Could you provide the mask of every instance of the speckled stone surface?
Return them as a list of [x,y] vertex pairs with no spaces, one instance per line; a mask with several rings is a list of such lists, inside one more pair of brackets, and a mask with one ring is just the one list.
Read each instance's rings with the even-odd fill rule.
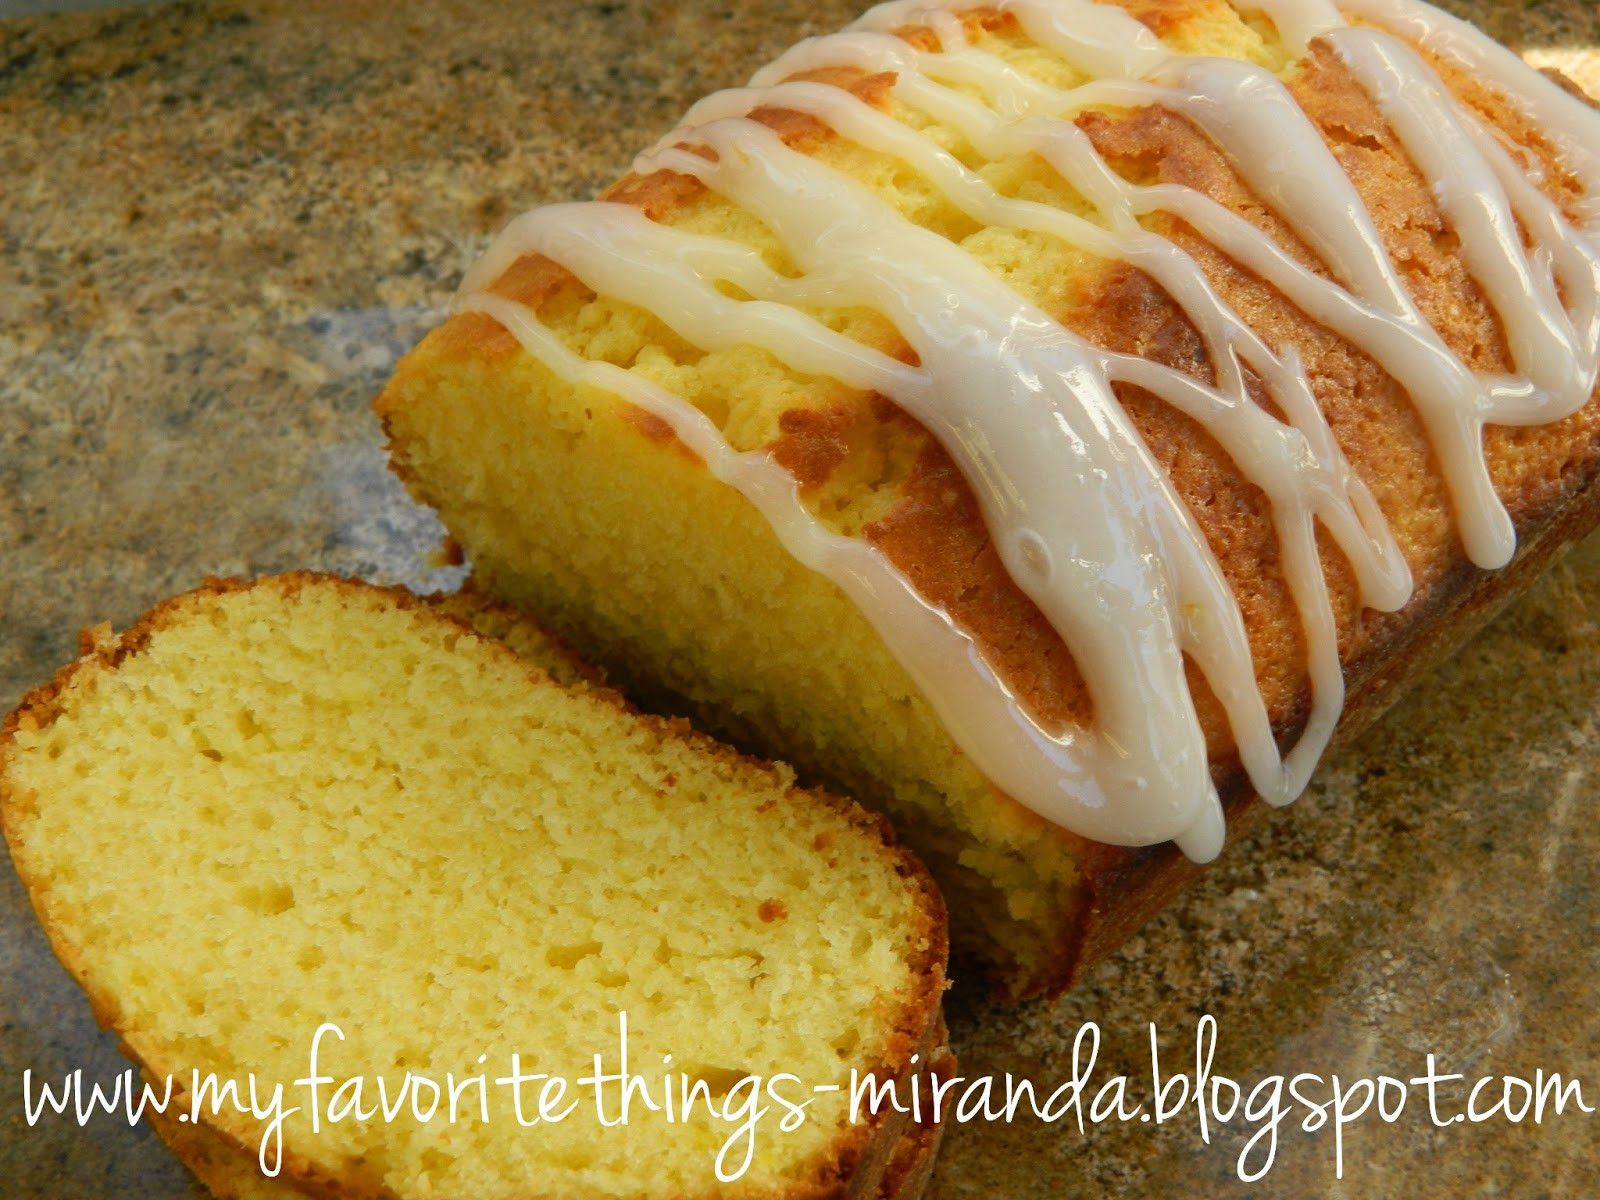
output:
[[[73,656],[77,628],[108,619],[119,626],[204,576],[315,566],[432,588],[454,579],[427,563],[440,531],[388,478],[369,401],[398,355],[437,319],[459,273],[510,213],[539,202],[588,195],[705,90],[736,82],[794,39],[850,20],[849,0],[778,0],[758,8],[649,2],[503,6],[476,0],[401,5],[348,0],[331,4],[185,3],[0,22],[0,708]],[[1431,1052],[1442,1075],[1580,1078],[1585,1103],[1600,1108],[1600,729],[1600,542],[1590,541],[1318,776],[1310,794],[1227,860],[1064,1003],[1006,1012],[988,1007],[970,985],[952,993],[952,1032],[965,1075],[1021,1076],[1051,1087],[1071,1077],[1074,1037],[1092,1021],[1104,1037],[1089,1091],[1125,1072],[1132,1106],[1150,1092],[1150,1025],[1155,1025],[1165,1074],[1194,1070],[1196,1028],[1205,1014],[1218,1022],[1214,1071],[1251,1084],[1274,1075],[1421,1076]],[[1247,1188],[1235,1165],[1259,1119],[1202,1131],[1193,1107],[1166,1123],[974,1122],[951,1129],[931,1195],[954,1197],[1588,1197],[1600,1195],[1600,1114],[1435,1126],[1416,1086],[1392,1125],[1370,1113],[1343,1132],[1341,1179],[1331,1129],[1302,1133],[1303,1109],[1281,1124],[1273,1169]],[[171,1200],[204,1194],[147,1131],[101,1116],[85,1127],[51,1113],[29,1128],[21,1106],[23,1073],[109,1079],[123,1063],[50,953],[12,871],[0,870],[0,1196]],[[1485,3],[1467,11],[1498,36],[1599,86],[1600,19],[1591,0]],[[1438,1094],[1442,1119],[1462,1111],[1466,1088],[1450,1082]]]

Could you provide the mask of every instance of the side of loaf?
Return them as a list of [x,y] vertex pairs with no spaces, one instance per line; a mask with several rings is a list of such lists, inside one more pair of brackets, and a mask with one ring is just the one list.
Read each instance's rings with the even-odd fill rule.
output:
[[[954,245],[1068,341],[1094,348],[1154,491],[1175,496],[1238,611],[1238,641],[1286,775],[1302,738],[1354,731],[1551,556],[1600,519],[1600,406],[1594,402],[1594,172],[1538,121],[1554,100],[1524,103],[1416,4],[1398,4],[1388,41],[1362,40],[1383,14],[1367,3],[1335,34],[1300,19],[1334,10],[1309,2],[1240,10],[1219,0],[1130,0],[1118,5],[1058,3],[888,9],[836,43],[800,48],[769,74],[775,90],[718,98],[607,193],[602,217],[514,229],[469,279],[456,314],[406,359],[378,401],[397,470],[417,497],[437,509],[489,591],[542,614],[647,704],[672,709],[882,808],[942,882],[957,948],[986,962],[1010,997],[1064,990],[1193,873],[1172,845],[1111,846],[1080,836],[1013,801],[959,744],[940,696],[921,684],[847,587],[813,568],[832,538],[865,547],[962,636],[1037,728],[1064,741],[1102,720],[1116,689],[1083,663],[1095,639],[1069,642],[1022,579],[957,435],[938,437],[893,387],[929,365],[913,317],[858,301],[859,267],[811,260],[775,215],[730,200],[783,170],[810,181],[789,151],[828,168],[828,185],[870,214],[889,208],[933,256]],[[1529,267],[1526,298],[1493,281],[1467,215],[1357,50],[1439,82],[1462,145],[1492,166],[1507,209],[1507,263],[1545,222],[1580,233]],[[1292,512],[1204,406],[1229,404],[1305,433],[1318,426],[1350,508],[1405,584],[1377,604],[1362,541],[1341,540],[1337,512]],[[1182,654],[1180,677],[1232,832],[1264,778],[1239,735],[1242,688],[1219,686],[1183,603],[1161,620]],[[1546,391],[1517,314],[1540,299],[1570,335],[1570,378]],[[1317,165],[1367,224],[1346,229],[1302,221],[1316,198],[1269,162],[1290,152]],[[1363,332],[1389,303],[1404,336],[1427,340],[1441,391],[1462,380],[1464,417],[1443,413],[1413,359]],[[1127,61],[1152,62],[1096,93],[1094,33],[1130,25]],[[1234,152],[1251,139],[1206,106],[1258,88],[1265,164]],[[776,521],[753,478],[755,458],[782,468],[808,526]],[[1040,137],[1006,138],[1042,113],[1055,139],[1097,169],[1073,176]],[[852,214],[796,203],[795,228],[832,238]],[[658,264],[672,254],[713,274],[701,298]],[[611,244],[650,247],[614,272],[591,250],[600,226]],[[1314,147],[1270,140],[1282,98]],[[1353,235],[1383,283],[1367,287],[1345,251]],[[1206,74],[1225,80],[1214,94],[1161,82]],[[624,206],[683,236],[672,240],[614,214]],[[807,319],[776,324],[774,296]]]
[[[945,915],[934,883],[877,819],[847,801],[795,788],[785,770],[742,758],[676,723],[638,715],[528,620],[473,595],[431,601],[326,576],[292,574],[247,584],[215,582],[160,606],[120,637],[97,631],[81,659],[23,702],[0,736],[0,817],[13,859],[58,955],[150,1081],[174,1080],[177,1101],[157,1121],[188,1162],[223,1194],[309,1196],[839,1197],[912,1196],[901,1184],[925,1180],[938,1137],[892,1110],[851,1120],[844,1091],[853,1071],[900,1079],[942,1068]],[[211,1075],[254,1099],[283,1088],[278,1130],[266,1110],[200,1101],[191,1082]],[[620,1085],[581,1087],[583,1075],[622,1071],[622,1053],[647,1094],[619,1125]],[[433,1112],[414,1080],[481,1081]],[[771,1089],[802,1089],[803,1119],[780,1125]],[[307,1094],[308,1046],[321,1038],[322,1092]],[[411,1088],[411,1108],[379,1118],[383,1106]],[[759,1119],[733,1104],[750,1096],[754,1078]],[[193,1100],[204,1125],[183,1124]]]

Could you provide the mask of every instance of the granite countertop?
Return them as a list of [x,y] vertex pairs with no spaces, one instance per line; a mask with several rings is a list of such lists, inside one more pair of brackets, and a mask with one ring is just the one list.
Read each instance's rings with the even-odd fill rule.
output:
[[[77,628],[109,619],[118,626],[209,574],[250,575],[306,565],[429,588],[453,585],[455,572],[428,565],[441,531],[388,477],[370,400],[399,354],[438,318],[460,272],[509,214],[537,203],[591,194],[703,92],[736,82],[795,39],[854,17],[855,0],[776,0],[760,7],[630,2],[501,6],[481,0],[304,4],[205,0],[0,21],[0,709],[73,656]],[[1216,1019],[1215,1071],[1249,1083],[1277,1074],[1420,1077],[1431,1052],[1441,1073],[1533,1079],[1540,1070],[1582,1080],[1584,1103],[1600,1108],[1600,828],[1591,811],[1600,773],[1600,542],[1591,539],[1355,745],[1325,765],[1307,797],[1240,848],[1062,1004],[1003,1011],[961,985],[951,996],[951,1029],[964,1074],[1068,1079],[1076,1034],[1092,1021],[1103,1035],[1096,1081],[1121,1072],[1147,1090],[1153,1024],[1167,1072],[1192,1071],[1200,1020]],[[1600,1194],[1600,1113],[1435,1125],[1419,1088],[1392,1125],[1369,1114],[1344,1132],[1341,1180],[1332,1131],[1282,1126],[1273,1169],[1252,1188],[1237,1181],[1235,1163],[1259,1121],[1202,1133],[1193,1112],[1163,1125],[976,1122],[951,1129],[931,1196],[954,1197],[1576,1197]],[[22,1115],[22,1075],[110,1079],[123,1062],[50,952],[11,870],[0,870],[0,1193],[8,1197],[199,1197],[204,1193],[142,1125]],[[1600,19],[1591,0],[1459,5],[1508,42],[1594,74]],[[1446,1085],[1440,1116],[1461,1111],[1465,1090]]]

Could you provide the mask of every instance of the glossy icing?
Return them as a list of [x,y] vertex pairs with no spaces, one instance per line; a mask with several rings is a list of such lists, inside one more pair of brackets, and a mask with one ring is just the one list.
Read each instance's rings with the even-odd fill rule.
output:
[[[1315,541],[1320,525],[1354,566],[1364,605],[1393,611],[1411,596],[1410,573],[1370,494],[1345,461],[1293,352],[1276,352],[1228,306],[1184,250],[1141,227],[1140,217],[1168,211],[1373,359],[1409,391],[1434,446],[1470,559],[1484,568],[1504,565],[1515,548],[1511,522],[1494,491],[1481,447],[1484,424],[1553,421],[1579,408],[1594,391],[1600,343],[1600,119],[1474,31],[1421,4],[1356,0],[1357,27],[1321,0],[1256,2],[1296,50],[1321,37],[1379,105],[1461,239],[1466,265],[1503,323],[1516,373],[1482,377],[1455,356],[1413,303],[1352,183],[1277,75],[1252,63],[1176,55],[1122,9],[1088,0],[1001,0],[1031,39],[1093,79],[1075,89],[1055,89],[969,43],[959,6],[933,7],[903,1],[876,7],[846,32],[801,43],[742,88],[709,97],[635,167],[690,175],[771,227],[801,274],[779,277],[746,246],[658,226],[625,204],[560,205],[518,217],[463,282],[458,307],[488,312],[561,377],[607,389],[664,419],[717,476],[752,500],[793,555],[836,582],[859,606],[977,767],[1021,804],[1086,837],[1131,846],[1174,840],[1196,860],[1218,853],[1225,830],[1183,664],[1191,657],[1223,705],[1253,787],[1270,802],[1285,803],[1302,790],[1336,725],[1345,698],[1336,629]],[[828,532],[802,506],[792,480],[763,453],[735,453],[708,419],[681,399],[623,368],[578,359],[526,308],[487,290],[514,259],[543,253],[598,292],[642,307],[701,349],[754,343],[793,368],[887,395],[939,437],[973,487],[1005,567],[1066,641],[1095,703],[1094,725],[1052,733],[1032,720],[967,636],[868,545]],[[1036,231],[1148,272],[1187,314],[1217,368],[1217,384],[1091,345],[1024,300],[958,246],[914,224],[859,182],[793,150],[747,113],[760,104],[813,114],[842,136],[905,162],[978,223]],[[1306,630],[1313,706],[1299,741],[1281,756],[1258,688],[1240,609],[1199,528],[1112,395],[1115,382],[1143,387],[1200,423],[1269,499],[1291,594]],[[1184,115],[1217,142],[1255,193],[1315,251],[1328,275],[1307,269],[1222,205],[1187,187],[1129,184],[1103,161],[1072,118],[1086,108],[1159,105]],[[959,131],[985,157],[1038,153],[1094,207],[1093,219],[1000,194],[930,139],[836,87],[790,77],[831,65],[894,73],[893,98]],[[1397,34],[1474,70],[1536,119],[1588,195],[1571,221],[1528,180],[1503,146]],[[833,333],[794,306],[867,305],[887,315],[918,356],[913,368]],[[940,48],[923,52],[893,33],[909,25],[932,29]],[[1262,381],[1282,420],[1248,396],[1247,372]]]

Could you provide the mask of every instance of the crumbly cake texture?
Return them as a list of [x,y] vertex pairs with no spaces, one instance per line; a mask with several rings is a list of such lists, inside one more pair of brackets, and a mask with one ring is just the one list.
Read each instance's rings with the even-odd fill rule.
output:
[[[489,591],[541,613],[645,702],[687,712],[712,729],[881,807],[933,870],[949,898],[955,948],[985,962],[1004,996],[1062,991],[1194,874],[1170,846],[1129,850],[1093,845],[1041,820],[994,790],[953,746],[928,705],[861,616],[832,585],[792,560],[751,505],[712,477],[660,421],[604,392],[559,381],[492,319],[472,311],[452,317],[405,360],[378,401],[398,472],[419,499],[436,507]],[[700,352],[643,310],[591,292],[550,261],[529,255],[511,266],[491,289],[528,306],[580,356],[624,366],[684,397],[713,420],[736,450],[768,449],[797,478],[804,503],[829,529],[865,538],[977,640],[1012,690],[1049,727],[1093,718],[1083,681],[1062,641],[1003,570],[968,486],[938,442],[881,397],[796,373],[751,346]],[[1350,567],[1326,538],[1320,540],[1349,688],[1340,737],[1358,728],[1552,555],[1595,523],[1600,405],[1546,426],[1488,428],[1484,445],[1493,480],[1519,531],[1519,559],[1493,575],[1468,566],[1427,436],[1403,389],[1379,368],[1169,215],[1145,220],[1196,258],[1220,295],[1274,346],[1294,346],[1345,455],[1375,496],[1416,578],[1414,599],[1394,615],[1360,608]],[[1362,195],[1418,308],[1475,371],[1506,369],[1506,342],[1428,188],[1367,96],[1325,49],[1290,62],[1269,23],[1246,18],[1222,0],[1127,0],[1122,5],[1173,49],[1250,60],[1280,74]],[[796,148],[865,181],[915,223],[956,241],[1027,299],[1091,342],[1213,379],[1195,328],[1151,277],[1125,264],[1091,258],[1043,234],[978,226],[905,165],[845,140],[808,115],[768,108],[751,113]],[[1242,607],[1262,695],[1283,746],[1296,735],[1309,709],[1305,646],[1265,499],[1200,426],[1139,389],[1118,384],[1118,398],[1193,512]],[[1249,190],[1214,144],[1183,116],[1153,108],[1085,112],[1078,121],[1103,156],[1130,181],[1184,183],[1224,203],[1301,262],[1321,271],[1313,253]],[[955,132],[893,102],[887,76],[832,70],[820,76],[932,137],[1001,193],[1092,216],[1092,209],[1037,158],[984,159]],[[667,225],[745,241],[777,272],[792,269],[771,231],[683,175],[627,176],[605,194]],[[1557,204],[1570,205],[1576,188],[1536,129],[1482,83],[1434,62],[1456,95],[1501,129]],[[975,45],[1058,87],[1083,78],[1030,41],[1012,18],[976,7],[963,17]],[[1189,679],[1234,833],[1251,800],[1221,707],[1194,669]],[[808,310],[826,325],[906,361],[911,354],[893,327],[871,310]],[[907,41],[933,46],[928,30],[903,29]]]
[[[928,874],[873,815],[844,800],[796,789],[787,770],[745,759],[673,722],[634,713],[529,621],[477,596],[433,602],[328,577],[299,574],[245,584],[215,582],[162,605],[118,639],[105,628],[86,636],[85,656],[23,702],[0,736],[0,816],[16,865],[59,956],[147,1076],[277,1081],[301,1104],[310,1038],[323,1021],[340,1025],[346,1040],[323,1040],[323,1065],[339,1078],[466,1077],[490,1067],[582,1077],[599,1053],[617,1070],[618,1012],[627,1011],[631,1070],[660,1077],[663,1059],[720,1093],[745,1073],[846,1084],[852,1068],[904,1075],[942,1060],[943,908]],[[489,1120],[326,1122],[315,1137],[304,1112],[285,1124],[285,1181],[311,1196],[875,1196],[891,1160],[907,1175],[934,1138],[890,1116],[849,1126],[842,1101],[821,1096],[792,1133],[765,1122],[750,1171],[736,1183],[717,1184],[712,1163],[733,1125],[704,1115],[674,1125],[636,1113],[627,1127],[601,1128],[591,1107],[561,1122],[521,1129],[501,1088]],[[262,1127],[225,1109],[199,1137],[254,1168]],[[472,627],[503,635],[542,668]]]

